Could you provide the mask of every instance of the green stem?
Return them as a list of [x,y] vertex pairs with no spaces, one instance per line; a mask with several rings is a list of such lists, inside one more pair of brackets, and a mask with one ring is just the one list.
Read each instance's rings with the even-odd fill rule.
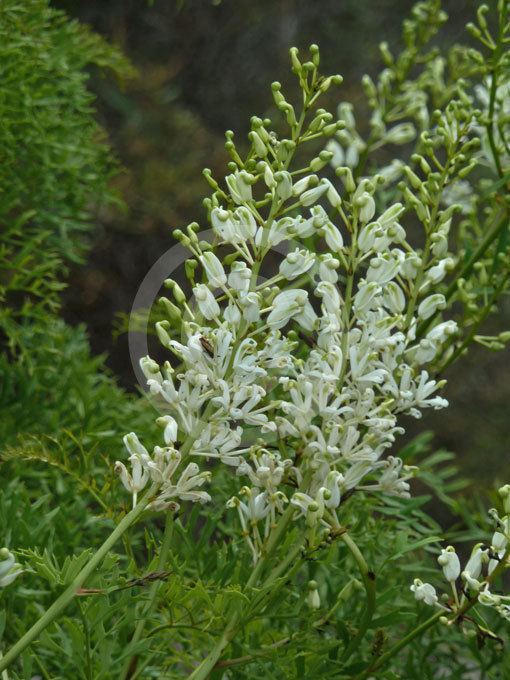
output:
[[330,622],[333,616],[341,604],[351,595],[354,588],[357,587],[362,587],[358,579],[352,578],[341,590],[337,596],[335,603],[322,618],[313,623],[313,627],[320,628]]
[[[241,613],[238,609],[232,615],[225,628],[220,638],[209,653],[195,670],[188,676],[188,680],[205,680],[213,669],[217,662],[235,634],[241,618]],[[266,549],[263,555],[259,560],[246,584],[246,589],[251,588],[257,584],[264,568],[267,563],[280,543],[283,535],[292,519],[295,512],[295,508],[289,504],[269,538]]]
[[216,664],[216,668],[230,668],[228,667],[243,665],[249,663],[257,658],[263,657],[278,648],[286,645],[291,641],[292,637],[286,637],[278,641],[244,656],[236,658],[220,661]]
[[85,673],[88,680],[92,680],[93,676],[92,662],[91,653],[91,647],[90,630],[86,616],[81,603],[78,599],[77,602],[83,627],[85,642],[85,656],[86,664]]
[[489,103],[487,130],[488,139],[491,150],[499,177],[502,178],[503,174],[499,153],[495,142],[494,133],[495,123],[494,119],[497,90],[497,80],[501,57],[503,52],[503,41],[505,30],[506,16],[506,12],[503,8],[499,16],[498,35],[498,39],[493,56],[493,64]]
[[271,533],[264,553],[257,563],[245,587],[250,588],[257,583],[260,575],[267,562],[280,543],[282,537],[291,521],[296,511],[295,507],[289,504],[275,528]]
[[[205,680],[214,668],[218,667],[219,660],[224,651],[236,633],[241,619],[241,611],[236,611],[230,620],[221,637],[209,654],[188,678],[188,680]],[[264,587],[270,585],[276,581],[292,562],[296,563],[292,571],[296,570],[302,564],[295,560],[301,549],[302,541],[299,541],[282,564],[275,568],[264,583]],[[252,603],[252,608],[255,610],[263,603],[267,604],[267,593],[255,599]],[[247,658],[243,658],[242,662],[237,661],[236,664],[241,663],[247,663],[252,660],[252,656]],[[226,661],[221,665],[234,665],[230,664]],[[274,595],[273,591],[268,595]]]
[[83,585],[86,580],[93,572],[124,532],[131,527],[143,512],[148,504],[152,499],[156,487],[153,486],[133,510],[126,514],[114,530],[79,573],[73,581],[46,611],[41,617],[11,648],[0,661],[0,671],[5,671],[18,657],[40,634],[46,628],[59,616],[74,598],[77,592]]
[[356,676],[356,680],[364,680],[373,675],[374,671],[385,665],[392,657],[405,647],[417,637],[436,624],[440,617],[445,615],[445,611],[441,610],[432,615],[432,616],[419,626],[410,632],[389,650],[383,654],[372,664],[360,674]]
[[[2,680],[9,680],[9,676],[7,670],[3,670],[2,673]],[[0,662],[2,661],[3,657],[2,651],[0,649]]]
[[268,591],[268,587],[274,584],[292,563],[292,567],[287,573],[286,580],[290,580],[302,565],[302,560],[298,558],[302,550],[302,545],[304,541],[303,536],[289,551],[285,560],[275,567],[261,586],[263,592],[255,597],[250,604],[250,609],[254,614],[264,608],[264,610],[279,591],[278,587]]
[[340,537],[351,553],[358,567],[362,579],[366,594],[366,607],[356,635],[350,640],[343,653],[341,661],[345,663],[356,649],[366,634],[375,612],[376,594],[375,574],[369,568],[360,550],[348,533],[344,533]]
[[303,534],[296,542],[293,547],[289,549],[287,557],[273,569],[264,583],[264,588],[274,583],[287,569],[292,564],[299,564],[296,561],[302,550],[305,537]]
[[237,612],[232,618],[230,623],[225,630],[222,635],[206,658],[201,663],[188,677],[188,680],[206,680],[216,665],[222,654],[230,642],[235,633],[235,629],[239,616]]
[[[145,627],[146,621],[155,610],[157,603],[157,596],[161,583],[155,582],[151,587],[148,600],[147,605],[138,622],[130,644],[134,645],[141,639]],[[157,566],[158,571],[163,571],[168,559],[173,531],[173,514],[168,511],[166,518],[164,536],[159,555]],[[137,656],[133,657],[128,657],[125,663],[120,676],[121,680],[126,680],[132,676],[134,669],[133,664],[136,664]]]

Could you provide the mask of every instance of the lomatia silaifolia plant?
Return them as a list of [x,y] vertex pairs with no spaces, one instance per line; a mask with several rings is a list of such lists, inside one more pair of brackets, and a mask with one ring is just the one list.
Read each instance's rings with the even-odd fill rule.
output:
[[[293,48],[290,58],[302,98],[293,106],[277,81],[271,85],[275,106],[284,123],[252,117],[246,154],[227,131],[228,175],[221,181],[204,172],[212,193],[205,202],[209,231],[195,223],[173,234],[189,251],[184,280],[166,280],[169,296],[160,299],[168,319],[157,323],[157,334],[169,357],[162,365],[147,356],[141,362],[151,397],[160,412],[161,441],[151,449],[140,431],[123,437],[127,456],[114,464],[132,504],[103,545],[80,565],[57,600],[0,660],[1,671],[12,665],[79,594],[93,596],[83,586],[122,535],[128,535],[138,521],[166,522],[162,540],[156,549],[156,531],[149,542],[152,558],[136,584],[146,587],[117,677],[247,678],[263,673],[265,677],[440,677],[452,646],[458,656],[458,678],[479,667],[493,668],[510,614],[510,595],[504,595],[502,574],[510,565],[510,486],[503,486],[476,543],[466,558],[451,545],[441,547],[436,571],[430,559],[436,532],[413,505],[411,480],[421,473],[399,449],[406,419],[420,417],[425,409],[446,409],[444,372],[474,341],[494,349],[503,347],[510,334],[483,335],[483,323],[509,288],[510,255],[507,248],[510,213],[510,28],[509,3],[501,0],[491,10],[483,4],[468,29],[477,46],[454,47],[445,57],[428,44],[446,18],[435,0],[418,4],[404,26],[404,50],[396,57],[382,44],[385,67],[377,82],[364,78],[371,116],[365,138],[348,103],[340,103],[337,117],[320,107],[323,96],[341,86],[341,76],[322,76],[318,48],[312,44],[308,62]],[[6,551],[1,584],[8,586],[22,569]],[[418,556],[411,571],[389,569],[412,550]],[[494,646],[480,653],[473,639]]]

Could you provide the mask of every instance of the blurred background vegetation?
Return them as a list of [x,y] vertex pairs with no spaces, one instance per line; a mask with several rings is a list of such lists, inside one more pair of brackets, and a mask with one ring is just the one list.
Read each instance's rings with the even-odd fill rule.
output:
[[[69,287],[64,296],[64,316],[70,323],[86,322],[94,352],[108,352],[108,364],[128,390],[134,385],[125,335],[112,344],[112,321],[118,311],[128,312],[138,286],[151,265],[172,243],[171,230],[204,217],[201,200],[207,190],[200,169],[211,166],[214,174],[222,174],[226,157],[223,147],[225,129],[233,129],[239,137],[247,132],[250,115],[272,114],[269,85],[274,79],[294,88],[288,65],[288,48],[293,45],[304,47],[313,42],[319,43],[325,72],[340,72],[344,77],[341,96],[362,108],[365,102],[359,81],[364,73],[375,74],[381,67],[377,45],[384,39],[393,46],[400,45],[401,22],[414,3],[403,0],[317,0],[254,0],[250,2],[195,0],[142,2],[135,0],[60,0],[53,3],[121,47],[137,71],[121,90],[116,83],[94,73],[92,87],[97,94],[100,119],[125,170],[115,182],[127,205],[125,212],[106,210],[100,216],[92,253],[87,265],[72,268]],[[509,359],[508,351],[492,355],[480,347],[449,372],[447,394],[452,406],[448,412],[429,415],[419,423],[409,422],[410,435],[428,427],[437,431],[436,444],[457,452],[463,472],[484,484],[510,476],[508,400],[510,395],[507,367]],[[451,17],[438,39],[446,46],[466,39],[464,27],[478,5],[477,0],[447,0],[443,6]],[[497,322],[499,328],[508,328],[510,313],[506,307]]]

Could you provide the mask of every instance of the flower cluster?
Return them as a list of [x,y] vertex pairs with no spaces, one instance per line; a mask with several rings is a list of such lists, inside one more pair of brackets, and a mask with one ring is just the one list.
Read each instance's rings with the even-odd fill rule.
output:
[[[194,463],[189,463],[179,476],[176,482],[173,477],[181,461],[181,453],[171,446],[162,447],[156,446],[151,457],[134,432],[124,436],[124,443],[130,455],[131,473],[121,461],[115,462],[115,471],[119,476],[126,490],[132,493],[134,507],[136,506],[138,493],[144,489],[150,480],[158,494],[150,504],[151,509],[158,510],[179,509],[178,500],[204,503],[210,500],[209,494],[199,489],[211,477],[209,472],[200,472],[198,466]],[[171,417],[165,417],[165,442],[169,443],[174,441],[177,434],[177,426]]]
[[452,622],[459,619],[470,607],[477,603],[491,607],[510,622],[510,595],[506,596],[496,593],[491,590],[495,576],[504,569],[510,568],[510,484],[498,490],[504,505],[504,516],[500,517],[494,508],[490,513],[496,525],[490,545],[479,543],[474,546],[468,560],[463,569],[455,549],[451,545],[442,550],[438,560],[453,597],[446,595],[441,602],[433,585],[415,579],[411,587],[416,599],[428,605],[437,607],[445,612],[446,622]]
[[8,586],[23,572],[21,565],[17,563],[13,554],[6,548],[2,548],[0,551],[0,588]]
[[[429,137],[421,162],[422,179],[408,167],[402,201],[381,206],[378,190],[386,181],[381,175],[356,179],[348,164],[335,168],[339,181],[317,174],[336,157],[341,164],[348,158],[333,147],[321,152],[304,167],[291,169],[296,147],[312,139],[328,138],[352,127],[348,112],[338,122],[322,109],[312,109],[319,95],[340,77],[318,79],[316,49],[312,47],[313,61],[302,65],[295,50],[290,56],[304,92],[304,113],[298,118],[275,82],[272,88],[276,106],[284,113],[292,133],[280,139],[267,120],[252,118],[251,149],[243,162],[229,132],[227,146],[233,159],[223,189],[206,171],[205,175],[215,192],[206,200],[213,244],[198,238],[198,223],[174,234],[193,255],[185,265],[192,293],[189,299],[175,280],[165,282],[174,299],[162,298],[169,317],[155,326],[161,343],[176,357],[160,366],[148,356],[140,362],[152,395],[168,414],[160,419],[168,449],[156,449],[152,458],[133,434],[126,439],[133,473],[116,463],[124,484],[135,496],[149,480],[163,484],[158,508],[181,499],[207,501],[207,494],[195,490],[208,476],[191,462],[177,483],[171,481],[181,457],[219,461],[234,469],[244,486],[227,504],[236,510],[255,562],[278,516],[290,502],[295,518],[303,517],[312,542],[316,533],[339,529],[338,506],[355,490],[407,496],[414,471],[396,457],[385,455],[403,429],[399,420],[405,415],[418,418],[426,408],[441,409],[448,404],[438,393],[444,382],[436,378],[437,360],[448,358],[457,329],[455,321],[442,318],[447,298],[434,290],[455,264],[447,245],[455,206],[441,209],[442,192],[469,162],[471,114],[465,114],[461,102],[452,102],[437,123],[435,138]],[[425,248],[412,246],[404,222],[414,220],[413,211],[427,233]],[[445,159],[441,165],[434,154],[443,146]],[[403,140],[390,130],[392,141]],[[432,158],[440,172],[432,172]]]

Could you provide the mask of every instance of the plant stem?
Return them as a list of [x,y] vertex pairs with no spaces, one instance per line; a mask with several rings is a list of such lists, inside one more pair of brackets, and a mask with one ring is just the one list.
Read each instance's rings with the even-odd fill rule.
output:
[[277,579],[283,574],[292,563],[293,567],[287,572],[286,579],[291,579],[294,574],[302,565],[302,560],[297,558],[302,550],[302,545],[304,541],[303,536],[290,550],[285,560],[275,567],[261,586],[263,592],[257,595],[250,604],[250,610],[254,612],[260,611],[261,608],[267,608],[271,601],[278,592],[278,587],[268,591],[268,587],[274,584]]
[[251,574],[246,586],[248,589],[256,584],[261,573],[269,558],[277,547],[278,546],[283,535],[291,521],[295,512],[295,507],[289,504],[272,533],[270,534],[266,549],[263,555],[259,560]]
[[445,612],[442,610],[436,612],[419,626],[410,632],[389,650],[383,654],[363,672],[356,676],[356,680],[363,680],[373,675],[374,671],[385,665],[390,658],[391,658],[411,642],[411,641],[436,624],[440,617],[444,616]]
[[217,662],[216,667],[217,669],[224,668],[228,668],[234,666],[243,665],[261,657],[265,656],[270,652],[274,651],[274,650],[286,645],[291,641],[292,637],[286,637],[282,639],[250,654],[240,657]]
[[[222,635],[209,654],[203,660],[199,666],[189,675],[188,680],[205,680],[216,665],[223,652],[226,648],[235,634],[241,617],[239,609],[231,617]],[[294,507],[289,505],[269,538],[265,554],[260,558],[247,583],[245,588],[252,588],[257,582],[265,565],[278,545],[281,537],[291,520],[295,511]]]
[[86,580],[101,562],[113,546],[126,530],[130,528],[141,515],[152,498],[156,487],[153,486],[144,496],[135,508],[125,515],[113,531],[75,578],[73,581],[46,611],[41,617],[11,648],[0,660],[0,671],[5,671],[18,657],[39,635],[45,629],[58,617],[74,598],[77,592],[83,585]]
[[344,533],[340,537],[351,553],[357,564],[365,589],[367,602],[364,613],[357,633],[350,641],[344,650],[341,661],[346,662],[359,645],[361,641],[364,637],[372,620],[375,611],[376,593],[375,575],[369,568],[360,550],[348,533]]
[[[157,603],[156,599],[161,583],[155,582],[151,587],[148,600],[147,605],[140,618],[136,627],[130,644],[134,645],[140,640],[143,634],[147,618],[152,614],[156,607]],[[173,514],[167,511],[166,518],[164,536],[159,555],[157,566],[158,571],[162,571],[164,568],[168,559],[173,531]],[[128,658],[125,663],[120,676],[121,680],[126,680],[131,677],[135,669],[137,656]]]
[[342,363],[338,382],[342,386],[347,370],[349,356],[348,351],[348,342],[351,319],[352,295],[353,291],[354,279],[357,266],[357,227],[358,219],[355,217],[352,227],[352,241],[350,251],[350,257],[349,270],[347,279],[344,299],[344,303],[342,311],[342,320],[343,324],[341,341],[342,359]]
[[332,618],[335,613],[339,607],[351,594],[356,584],[361,585],[357,579],[352,578],[341,590],[337,596],[335,603],[322,618],[313,623],[313,627],[320,628],[328,623]]
[[86,664],[85,671],[87,680],[92,680],[93,676],[92,663],[91,652],[91,648],[90,629],[81,603],[78,599],[77,602],[83,627],[85,640],[85,658]]
[[498,38],[493,55],[493,64],[489,103],[487,130],[488,139],[491,150],[498,175],[502,179],[503,173],[499,152],[496,146],[494,135],[495,122],[494,119],[497,90],[497,78],[504,46],[503,41],[505,31],[506,17],[506,12],[503,7],[499,15],[498,32]]
[[[197,668],[188,676],[188,680],[205,680],[213,669],[226,648],[235,634],[241,618],[241,613],[238,609],[232,615],[225,628],[220,638],[208,655],[203,660]],[[246,584],[247,589],[256,585],[262,572],[264,567],[280,543],[282,537],[292,519],[295,512],[295,508],[289,504],[269,538],[265,552],[259,560]],[[280,572],[277,573],[273,572],[270,577],[277,578]]]
[[[7,670],[3,670],[2,672],[2,676],[1,680],[9,680],[9,676]],[[0,662],[2,661],[3,657],[2,651],[0,649]]]
[[194,671],[188,676],[188,680],[206,680],[213,669],[235,633],[235,627],[237,624],[239,618],[239,614],[237,612],[232,618],[229,624],[216,644],[208,655]]

